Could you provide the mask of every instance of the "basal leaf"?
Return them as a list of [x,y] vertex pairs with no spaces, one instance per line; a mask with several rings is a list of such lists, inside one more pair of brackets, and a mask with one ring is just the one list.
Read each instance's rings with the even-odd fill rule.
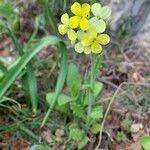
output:
[[102,126],[98,123],[93,123],[91,129],[92,133],[96,134],[100,131],[101,127]]
[[89,118],[96,120],[97,120],[103,117],[103,107],[101,106],[95,106],[97,107],[93,108],[92,112],[90,113]]
[[80,74],[77,67],[73,64],[70,64],[68,70],[67,81],[67,85],[71,94],[74,96],[77,96],[79,94],[81,81],[80,82],[81,78],[80,80]]
[[73,102],[70,104],[71,111],[72,110],[74,115],[80,118],[84,119],[85,117],[85,113],[83,108],[80,104]]
[[80,141],[83,137],[84,136],[84,132],[78,128],[76,124],[71,124],[69,128],[69,137],[74,140],[76,141]]
[[96,98],[101,91],[102,91],[103,85],[101,82],[95,82],[94,87],[94,95]]
[[145,150],[150,150],[150,136],[145,136],[141,139],[141,143]]
[[83,148],[87,145],[88,141],[88,137],[86,136],[84,136],[83,139],[78,142],[78,149],[82,149]]
[[61,106],[66,104],[71,101],[72,101],[72,98],[66,95],[61,94],[58,98],[58,105]]

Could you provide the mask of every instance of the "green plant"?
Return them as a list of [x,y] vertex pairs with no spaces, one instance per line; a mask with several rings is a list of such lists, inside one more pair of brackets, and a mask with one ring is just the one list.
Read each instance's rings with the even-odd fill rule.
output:
[[120,131],[118,131],[116,137],[118,141],[123,142],[126,140],[126,136],[124,132]]
[[[69,64],[68,72],[66,81],[68,90],[68,94],[66,95],[62,94],[57,97],[57,102],[54,108],[62,112],[70,118],[73,123],[69,127],[69,132],[70,138],[77,142],[79,149],[83,148],[88,142],[88,134],[97,134],[100,130],[101,126],[100,125],[100,119],[103,118],[103,107],[95,103],[96,99],[98,95],[101,91],[103,86],[101,82],[96,82],[96,77],[99,72],[99,68],[101,67],[103,61],[101,55],[102,49],[101,45],[105,45],[109,43],[110,37],[106,34],[100,34],[105,31],[106,27],[106,22],[102,19],[108,19],[111,13],[110,8],[106,6],[102,7],[100,4],[96,3],[91,6],[91,10],[93,15],[90,19],[90,5],[86,3],[81,5],[76,2],[71,6],[71,10],[74,15],[70,19],[68,14],[66,12],[61,18],[61,23],[58,28],[60,34],[67,34],[69,39],[73,45],[76,52],[80,53],[84,52],[86,54],[90,54],[91,66],[91,70],[86,77],[82,80],[79,72],[77,67],[73,64]],[[55,93],[48,93],[46,99],[50,106],[53,106],[54,100],[56,102]],[[96,13],[98,8],[101,13]]]
[[121,122],[121,124],[123,127],[124,128],[128,131],[126,132],[129,132],[130,134],[131,130],[131,126],[133,123],[132,119],[128,116],[124,117],[126,118]]
[[[88,141],[87,134],[89,133],[93,134],[97,134],[100,130],[100,120],[103,116],[103,107],[99,105],[97,105],[93,100],[93,105],[92,103],[93,108],[91,112],[87,115],[88,105],[88,97],[87,93],[86,93],[90,86],[83,82],[83,84],[82,84],[79,71],[78,71],[77,67],[73,64],[69,64],[68,72],[67,77],[67,86],[69,91],[68,95],[63,94],[59,95],[55,108],[57,110],[64,113],[65,115],[71,119],[71,123],[73,120],[74,124],[70,125],[69,129],[70,133],[70,137],[78,143],[78,147],[81,148],[86,145]],[[101,91],[102,89],[102,83],[98,82],[96,82],[95,81],[93,90],[94,94],[95,99]],[[46,97],[47,101],[50,106],[53,102],[53,98],[55,93],[48,93]],[[81,139],[79,138],[77,137],[81,137]],[[76,134],[73,133],[76,132]],[[83,134],[82,135],[82,136],[79,135]]]
[[142,137],[141,141],[142,147],[143,145],[144,150],[149,150],[150,148],[150,136],[144,136],[145,137]]
[[[58,49],[61,55],[61,58],[60,56],[62,66],[66,65],[65,66],[66,71],[64,68],[60,67],[61,69],[56,88],[56,100],[63,86],[63,83],[66,76],[67,68],[67,56],[65,44],[58,38],[54,36],[48,36],[36,42],[38,43],[31,47],[31,43],[32,41],[35,37],[37,33],[39,24],[38,21],[40,20],[36,19],[35,24],[35,29],[29,40],[25,45],[24,47],[21,46],[13,29],[11,24],[13,19],[15,15],[16,14],[12,12],[13,8],[8,4],[4,3],[3,5],[0,5],[0,13],[1,11],[4,13],[1,13],[2,15],[5,19],[2,18],[0,21],[0,26],[2,30],[3,28],[2,32],[6,32],[11,38],[20,57],[18,59],[13,65],[9,66],[9,69],[4,66],[6,65],[0,64],[1,75],[0,80],[1,78],[0,89],[0,98],[1,98],[5,95],[9,88],[12,84],[17,78],[20,73],[24,70],[25,72],[22,77],[22,81],[26,94],[28,100],[29,98],[31,105],[32,103],[32,108],[33,114],[36,114],[37,110],[38,103],[37,86],[36,77],[34,72],[34,68],[32,65],[31,59],[43,48],[49,45],[49,44],[54,45],[58,44]],[[50,10],[45,5],[49,1],[45,1],[44,5],[46,8],[46,13],[48,14]],[[48,19],[52,18],[52,22],[54,20],[51,14],[49,17],[48,15]],[[55,22],[54,22],[52,26],[53,27],[57,28],[54,26]],[[2,10],[5,9],[5,11]]]

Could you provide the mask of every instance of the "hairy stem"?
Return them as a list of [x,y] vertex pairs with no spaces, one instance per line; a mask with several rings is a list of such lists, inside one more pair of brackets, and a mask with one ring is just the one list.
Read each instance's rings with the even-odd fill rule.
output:
[[94,61],[94,57],[91,53],[91,58],[90,56],[91,60],[91,68],[90,79],[90,83],[89,96],[88,109],[88,116],[90,114],[92,110],[92,106],[94,98],[93,88],[94,88],[95,74]]

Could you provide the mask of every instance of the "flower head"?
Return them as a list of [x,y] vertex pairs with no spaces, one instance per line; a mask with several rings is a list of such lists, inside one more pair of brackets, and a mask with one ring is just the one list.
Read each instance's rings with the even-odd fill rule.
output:
[[61,20],[62,24],[60,24],[58,28],[59,32],[59,33],[63,35],[67,33],[68,34],[68,38],[72,41],[75,41],[77,37],[77,33],[73,30],[70,28],[69,23],[69,17],[67,13],[66,13],[61,16]]
[[102,34],[98,35],[95,28],[91,27],[88,32],[83,34],[82,32],[82,37],[80,32],[80,36],[77,37],[80,38],[81,41],[75,45],[75,49],[78,53],[82,53],[83,52],[87,54],[90,54],[91,52],[96,54],[101,53],[102,49],[102,46],[100,45],[105,45],[109,43],[110,39],[110,37],[106,34]]
[[[91,7],[90,5],[86,3],[82,4],[82,5],[77,2],[75,2],[71,7],[71,11],[74,15],[73,16],[69,18],[68,14],[66,12],[63,16],[62,14],[61,20],[62,24],[59,25],[58,29],[61,35],[62,34],[63,35],[67,33],[68,37],[71,41],[71,43],[74,47],[76,52],[80,53],[85,52],[83,53],[88,54],[92,53],[97,54],[101,53],[102,49],[102,45],[105,45],[109,43],[110,39],[109,35],[105,34],[104,32],[106,28],[106,21],[103,20],[107,19],[106,20],[110,17],[111,13],[111,9],[107,6],[102,7],[99,3],[94,3]],[[91,11],[92,13],[89,12]]]
[[88,29],[89,25],[89,20],[88,22],[87,16],[89,15],[90,9],[90,5],[86,3],[85,3],[81,5],[77,2],[76,2],[71,6],[71,10],[74,15],[74,17],[73,15],[70,19],[70,24],[71,28],[75,28],[73,29],[80,27],[82,31],[83,30],[84,31]]

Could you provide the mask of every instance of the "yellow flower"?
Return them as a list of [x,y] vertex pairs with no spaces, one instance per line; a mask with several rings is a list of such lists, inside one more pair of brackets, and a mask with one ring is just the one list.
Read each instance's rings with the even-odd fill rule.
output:
[[86,3],[85,3],[81,5],[77,2],[75,2],[71,7],[71,9],[72,13],[76,16],[71,17],[70,20],[70,27],[74,29],[80,27],[82,31],[83,30],[84,31],[88,29],[89,25],[89,20],[88,22],[87,16],[89,15],[90,9],[90,5]]
[[100,45],[105,45],[109,43],[110,39],[110,38],[107,34],[103,34],[97,35],[96,31],[92,36],[87,37],[82,40],[81,39],[81,44],[85,47],[89,47],[91,50],[91,52],[96,54],[101,53],[102,49],[102,46]]
[[69,23],[69,17],[67,13],[66,13],[61,16],[61,20],[62,24],[60,24],[58,28],[59,32],[59,33],[63,35],[67,33],[68,37],[71,41],[75,41],[77,37],[77,33],[73,30],[70,28]]

